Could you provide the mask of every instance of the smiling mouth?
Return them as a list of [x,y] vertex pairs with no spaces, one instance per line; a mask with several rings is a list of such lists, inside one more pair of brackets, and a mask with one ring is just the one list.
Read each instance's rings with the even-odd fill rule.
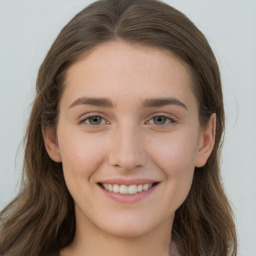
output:
[[100,186],[104,189],[110,192],[118,194],[130,195],[135,194],[141,193],[141,192],[149,190],[154,186],[158,184],[158,182],[154,182],[156,183],[150,183],[135,185],[137,184],[127,185],[111,184],[103,183],[99,183]]

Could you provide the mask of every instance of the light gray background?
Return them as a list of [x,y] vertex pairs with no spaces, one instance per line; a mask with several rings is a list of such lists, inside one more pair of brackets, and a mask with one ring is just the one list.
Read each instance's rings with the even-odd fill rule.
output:
[[[182,11],[192,20],[207,37],[215,53],[220,66],[222,78],[227,122],[222,162],[222,173],[225,189],[233,205],[239,238],[239,255],[248,256],[256,255],[255,248],[256,230],[256,188],[255,184],[256,180],[256,113],[256,67],[255,63],[256,55],[256,2],[252,0],[192,0],[165,0],[170,4]],[[75,14],[92,1],[72,0],[0,0],[0,165],[0,210],[17,193],[21,176],[23,147],[21,143],[30,109],[30,105],[34,95],[34,87],[38,69],[51,44],[60,30]]]

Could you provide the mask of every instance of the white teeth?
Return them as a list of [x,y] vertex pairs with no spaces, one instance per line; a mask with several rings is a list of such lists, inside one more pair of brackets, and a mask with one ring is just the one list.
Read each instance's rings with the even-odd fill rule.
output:
[[111,192],[113,191],[111,183],[110,185],[109,183],[108,188],[107,190]]
[[131,194],[136,194],[137,192],[137,186],[135,185],[130,185],[128,188],[128,193]]
[[143,186],[141,185],[139,185],[137,191],[138,192],[142,192],[143,190]]
[[153,183],[149,184],[129,185],[130,186],[124,185],[123,185],[113,184],[115,185],[103,183],[102,186],[103,184],[104,189],[114,193],[127,194],[135,194],[139,193],[143,191],[147,191],[149,189],[153,186]]
[[149,184],[145,184],[144,183],[143,188],[144,191],[149,189]]
[[[113,187],[113,192],[115,193],[119,193],[120,191],[120,189],[118,185],[116,183]],[[104,188],[105,188],[105,187],[104,186]]]
[[128,194],[128,187],[125,185],[121,185],[120,188],[120,193],[123,194]]

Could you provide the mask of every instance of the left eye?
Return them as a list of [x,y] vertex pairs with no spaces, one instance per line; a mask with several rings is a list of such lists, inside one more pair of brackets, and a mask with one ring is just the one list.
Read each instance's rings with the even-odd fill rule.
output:
[[86,123],[86,124],[96,126],[106,124],[106,120],[103,118],[99,116],[92,116],[87,118],[83,121]]
[[164,116],[156,116],[152,118],[148,123],[158,125],[163,125],[174,122],[172,119]]

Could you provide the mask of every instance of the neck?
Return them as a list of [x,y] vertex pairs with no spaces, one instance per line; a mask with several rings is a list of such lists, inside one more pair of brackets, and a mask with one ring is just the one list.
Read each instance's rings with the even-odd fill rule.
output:
[[170,244],[168,238],[168,241],[155,241],[156,237],[153,239],[143,238],[130,238],[110,237],[98,238],[96,242],[95,239],[90,239],[86,238],[83,243],[76,238],[67,251],[70,254],[63,254],[63,256],[73,255],[82,256],[88,255],[89,256],[103,256],[101,255],[110,256],[132,256],[130,255],[136,256],[140,256],[144,255],[149,256],[157,256],[155,255],[164,256],[169,256],[169,248]]

